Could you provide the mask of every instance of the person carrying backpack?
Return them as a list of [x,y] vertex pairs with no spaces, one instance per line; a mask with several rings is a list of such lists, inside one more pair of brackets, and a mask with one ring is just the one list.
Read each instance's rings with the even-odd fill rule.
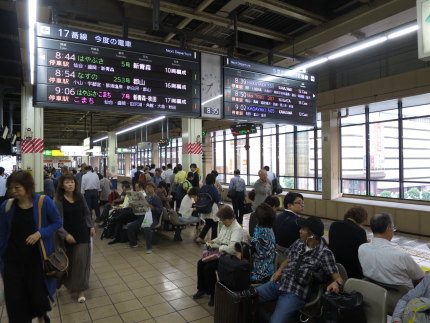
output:
[[204,243],[204,239],[209,230],[212,229],[211,236],[213,241],[217,236],[217,229],[219,218],[215,215],[218,211],[218,204],[220,201],[221,197],[218,191],[215,186],[215,176],[212,174],[208,174],[205,181],[206,185],[203,186],[200,190],[196,204],[197,213],[198,211],[206,222],[199,236],[194,240],[198,243]]

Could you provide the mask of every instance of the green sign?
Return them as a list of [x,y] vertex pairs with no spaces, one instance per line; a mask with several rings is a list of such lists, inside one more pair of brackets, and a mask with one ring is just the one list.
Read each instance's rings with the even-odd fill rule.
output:
[[44,150],[44,156],[52,156],[52,150]]

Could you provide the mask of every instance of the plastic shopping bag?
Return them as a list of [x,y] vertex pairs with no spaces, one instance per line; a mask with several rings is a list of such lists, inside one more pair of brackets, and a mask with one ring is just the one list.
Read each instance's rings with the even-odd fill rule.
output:
[[152,212],[150,208],[145,214],[145,217],[142,223],[141,228],[150,228],[153,223],[153,221]]

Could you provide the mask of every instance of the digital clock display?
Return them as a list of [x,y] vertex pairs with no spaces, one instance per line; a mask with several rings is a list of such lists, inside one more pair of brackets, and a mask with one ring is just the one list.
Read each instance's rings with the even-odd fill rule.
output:
[[37,29],[36,83],[34,100],[35,106],[50,107],[60,107],[77,109],[122,112],[200,116],[200,56],[198,52],[175,49],[139,41],[129,40],[39,23]]
[[224,64],[224,116],[228,119],[236,119],[254,121],[268,121],[278,123],[286,123],[304,125],[316,125],[316,81],[314,76],[304,73],[294,72],[287,69],[234,59],[226,58]]

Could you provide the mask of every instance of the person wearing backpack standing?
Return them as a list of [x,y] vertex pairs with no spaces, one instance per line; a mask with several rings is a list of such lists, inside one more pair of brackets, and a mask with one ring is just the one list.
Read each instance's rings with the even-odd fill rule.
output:
[[199,236],[194,240],[198,243],[205,243],[204,239],[210,228],[212,230],[211,235],[212,240],[217,237],[217,228],[219,219],[216,215],[218,211],[218,204],[220,201],[221,197],[215,186],[215,176],[212,174],[207,174],[205,181],[206,185],[203,186],[200,190],[198,199],[196,204],[200,206],[199,199],[207,194],[211,197],[212,201],[211,212],[201,214],[206,222]]
[[234,172],[234,176],[231,180],[229,186],[229,192],[234,193],[231,197],[234,212],[239,224],[242,225],[243,223],[243,211],[245,196],[245,182],[240,176],[240,170],[236,169]]

